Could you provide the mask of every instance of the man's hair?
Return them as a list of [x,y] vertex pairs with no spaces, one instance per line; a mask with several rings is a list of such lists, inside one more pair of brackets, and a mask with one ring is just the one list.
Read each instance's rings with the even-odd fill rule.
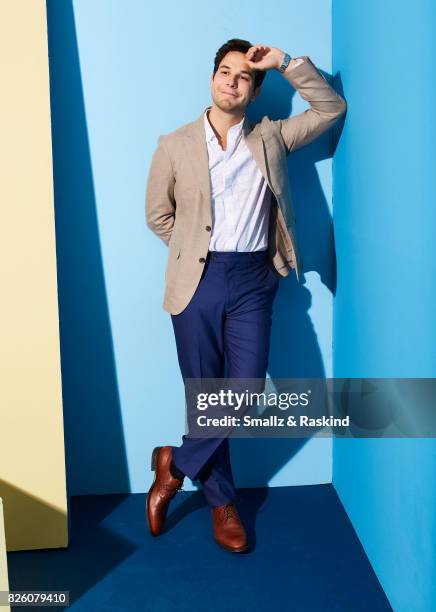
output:
[[[245,54],[253,45],[249,41],[241,39],[234,38],[229,40],[219,48],[215,56],[213,76],[215,75],[222,60],[228,52],[235,51],[241,52]],[[266,75],[266,71],[262,70],[254,70],[253,74],[254,78],[254,88],[260,87]]]

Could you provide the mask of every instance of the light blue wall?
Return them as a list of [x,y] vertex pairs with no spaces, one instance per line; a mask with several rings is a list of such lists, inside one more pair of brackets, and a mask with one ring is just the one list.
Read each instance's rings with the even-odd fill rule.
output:
[[[338,265],[338,291],[334,306],[334,374],[339,377],[434,377],[436,372],[436,319],[434,312],[436,293],[436,220],[435,191],[436,84],[434,75],[436,5],[429,0],[406,5],[390,0],[379,2],[333,0],[333,55],[335,71],[339,71],[348,104],[347,117],[334,164],[334,219]],[[433,440],[334,440],[333,482],[386,593],[396,611],[428,612],[436,609],[435,570],[436,448]]]
[[[211,103],[209,84],[215,52],[230,37],[240,37],[285,49],[294,55],[308,55],[327,76],[331,73],[331,8],[328,0],[277,0],[273,7],[261,1],[208,3],[184,2],[147,3],[142,0],[77,0],[73,2],[48,0],[48,9],[60,311],[61,321],[65,428],[69,491],[73,494],[146,491],[151,481],[149,457],[155,444],[179,444],[184,427],[183,390],[169,314],[162,309],[167,248],[145,225],[144,196],[149,164],[159,136],[195,119]],[[308,270],[306,287],[298,286],[293,275],[282,282],[276,304],[269,374],[273,377],[308,376],[332,376],[331,336],[332,316],[331,133],[292,157],[289,163],[304,259]],[[253,442],[246,451],[241,441],[231,441],[236,481],[240,486],[305,484],[331,482],[331,440]],[[261,97],[250,113],[257,120],[265,113],[277,119],[308,107],[277,72],[267,74]]]

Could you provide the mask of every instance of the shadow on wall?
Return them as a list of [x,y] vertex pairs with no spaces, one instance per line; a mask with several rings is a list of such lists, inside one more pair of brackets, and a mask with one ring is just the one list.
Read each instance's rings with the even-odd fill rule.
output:
[[112,340],[99,237],[93,179],[91,165],[73,9],[71,1],[48,0],[47,5],[53,156],[57,262],[64,421],[67,477],[67,490],[70,495],[96,493],[113,493],[129,491],[130,485],[128,475]]
[[[68,529],[66,512],[42,498],[7,481],[0,479],[0,496],[3,500],[5,533],[7,552],[51,548],[62,548],[68,546]],[[33,467],[29,465],[29,472]]]
[[[333,127],[313,142],[288,156],[288,164],[291,192],[297,224],[297,237],[303,260],[305,273],[314,271],[319,274],[321,281],[334,296],[336,288],[336,264],[332,216],[319,179],[315,163],[333,156],[343,123],[343,117]],[[272,380],[283,378],[325,378],[325,371],[318,341],[309,313],[311,305],[311,293],[297,282],[295,272],[290,270],[289,276],[281,280],[278,294],[275,300],[268,371]],[[245,486],[267,487],[271,480],[298,452],[307,440],[302,439],[232,439],[231,444],[235,481]],[[292,114],[292,99],[296,92],[285,79],[275,71],[270,71],[265,78],[260,96],[249,108],[250,118],[257,122],[265,115],[274,120],[286,118]],[[341,88],[336,85],[336,77],[332,85],[342,95]],[[330,84],[332,80],[329,75],[321,71]]]

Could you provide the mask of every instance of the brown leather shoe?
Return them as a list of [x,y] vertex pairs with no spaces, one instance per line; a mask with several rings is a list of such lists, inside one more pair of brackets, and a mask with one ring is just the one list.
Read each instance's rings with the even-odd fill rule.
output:
[[161,533],[166,517],[169,504],[171,500],[182,486],[184,481],[173,477],[169,470],[172,458],[172,446],[154,447],[151,462],[151,468],[155,473],[153,482],[147,496],[146,505],[146,512],[147,522],[151,535],[155,536]]
[[212,516],[214,536],[216,542],[225,549],[234,552],[242,552],[248,549],[248,545],[246,533],[243,525],[240,520],[237,509],[234,504],[227,504],[212,508]]

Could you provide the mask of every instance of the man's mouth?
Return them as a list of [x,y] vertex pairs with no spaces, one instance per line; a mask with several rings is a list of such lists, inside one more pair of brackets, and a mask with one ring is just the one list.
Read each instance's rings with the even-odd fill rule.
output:
[[236,94],[228,92],[221,92],[225,95],[228,95],[233,97],[237,97]]

